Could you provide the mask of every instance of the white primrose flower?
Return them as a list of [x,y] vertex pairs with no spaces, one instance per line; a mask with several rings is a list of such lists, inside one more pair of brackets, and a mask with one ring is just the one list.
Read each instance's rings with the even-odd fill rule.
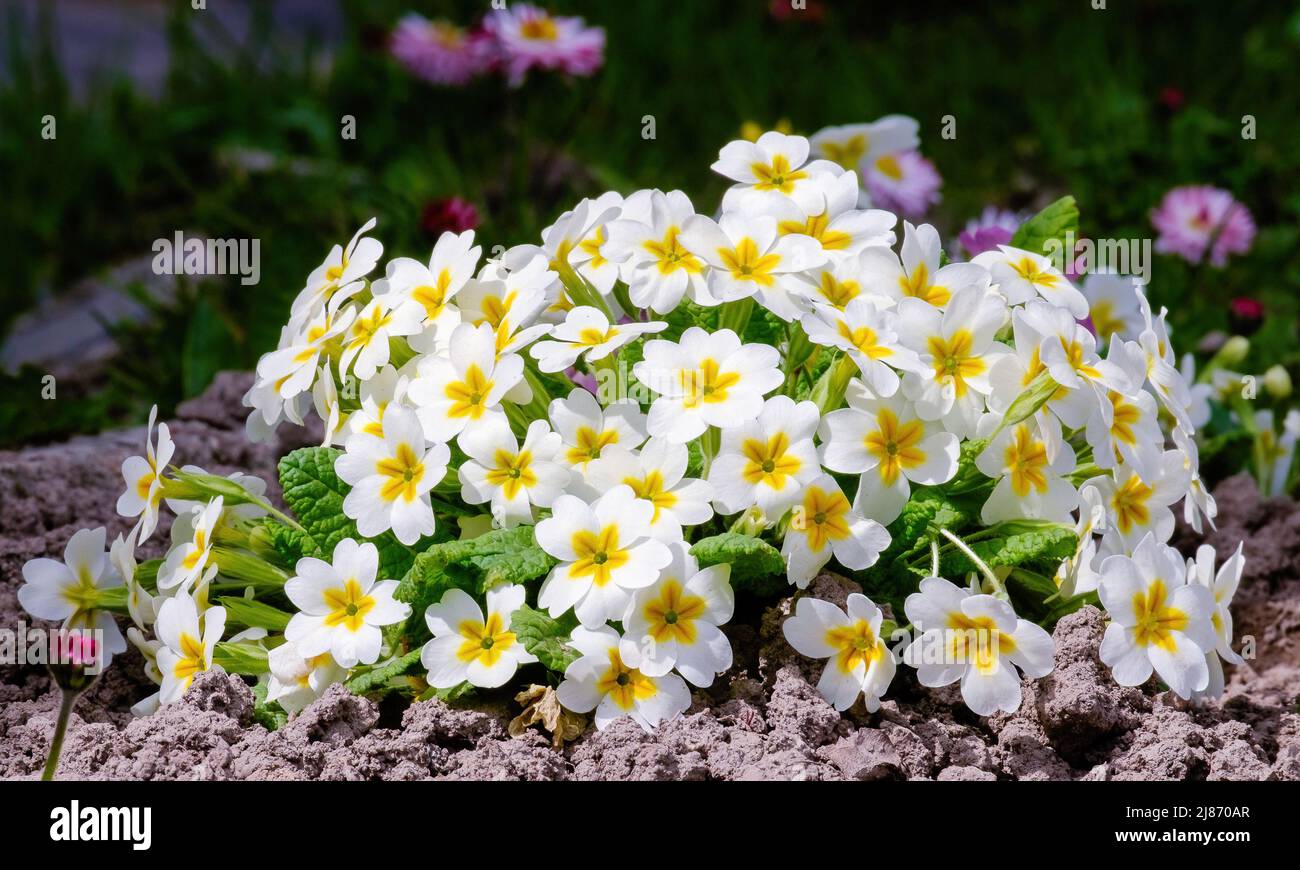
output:
[[654,678],[625,663],[620,655],[620,637],[612,627],[602,625],[594,630],[581,626],[573,630],[569,644],[582,654],[566,668],[564,678],[556,690],[558,699],[565,708],[577,713],[595,712],[594,720],[598,730],[602,730],[618,719],[627,716],[649,733],[661,723],[674,719],[691,705],[690,691],[683,679],[672,672]]
[[[548,288],[557,285],[556,273],[550,270],[546,257],[539,254],[516,268],[508,269],[502,264],[490,261],[485,265],[477,279],[472,280],[457,294],[456,302],[460,310],[461,321],[481,328],[485,323],[494,331],[497,356],[512,353],[549,331],[551,325],[534,323],[546,308]],[[454,330],[445,340],[430,341],[427,332],[412,342],[412,347],[423,353],[435,352],[445,356]]]
[[1088,302],[1084,295],[1067,280],[1048,257],[1001,244],[997,250],[987,251],[976,256],[972,262],[988,270],[1000,293],[1009,304],[1017,304],[1039,297],[1054,305],[1064,308],[1075,318],[1081,320],[1088,316]]
[[1096,590],[1100,583],[1100,575],[1097,570],[1099,555],[1111,555],[1111,553],[1099,554],[1094,534],[1106,530],[1106,509],[1101,496],[1095,486],[1085,484],[1080,488],[1078,497],[1079,505],[1075,531],[1078,542],[1073,556],[1063,561],[1059,567],[1054,578],[1063,599]]
[[426,435],[433,441],[448,442],[469,428],[486,425],[491,421],[506,422],[500,402],[510,390],[523,380],[524,359],[513,353],[497,359],[495,334],[491,326],[462,323],[453,332],[448,357],[426,358],[421,365],[420,376],[409,385],[408,398],[415,406]]
[[1199,473],[1199,451],[1194,436],[1175,426],[1172,437],[1176,448],[1182,455],[1184,468],[1189,476],[1188,491],[1184,499],[1184,521],[1198,534],[1203,534],[1203,521],[1208,522],[1211,529],[1216,528],[1214,520],[1217,515],[1217,503]]
[[724,196],[722,206],[724,212],[746,207],[761,210],[783,199],[790,198],[814,211],[820,204],[815,179],[822,174],[842,175],[842,168],[827,160],[815,160],[808,164],[809,142],[804,137],[769,131],[761,135],[756,142],[737,140],[730,142],[720,150],[718,160],[711,165],[712,170],[736,182]]
[[820,197],[820,202],[812,202],[807,209],[794,199],[780,198],[763,212],[776,217],[779,236],[798,235],[808,236],[818,242],[824,255],[830,260],[854,258],[867,247],[875,246],[886,248],[895,242],[893,227],[897,221],[895,214],[879,209],[860,210],[856,208],[860,195],[857,173],[851,171],[836,175],[830,173],[818,174],[811,182],[818,189],[803,200]]
[[713,511],[710,505],[713,496],[712,485],[702,480],[684,477],[690,460],[688,447],[660,438],[650,438],[640,451],[635,453],[624,448],[611,447],[588,466],[585,479],[587,487],[597,496],[621,484],[630,487],[638,499],[651,505],[653,509],[650,525],[650,535],[666,543],[683,540],[682,527],[701,524],[712,518]]
[[583,236],[568,253],[568,261],[575,271],[590,283],[603,297],[609,297],[620,274],[620,264],[610,245],[609,225],[612,221],[624,217],[640,219],[648,216],[649,204],[649,192],[640,192],[625,200],[618,192],[609,191],[588,202],[589,214],[594,217]]
[[1206,656],[1216,650],[1217,640],[1211,619],[1215,611],[1214,595],[1207,586],[1186,583],[1186,566],[1178,552],[1147,533],[1133,550],[1132,556],[1112,555],[1103,562],[1098,594],[1110,618],[1098,655],[1111,669],[1116,682],[1127,687],[1141,685],[1149,679],[1153,669],[1176,694],[1186,699],[1208,687],[1210,677]]
[[482,252],[481,246],[474,245],[475,231],[470,230],[459,234],[445,232],[440,235],[432,250],[428,266],[412,258],[396,258],[387,264],[385,278],[374,282],[372,289],[375,296],[414,301],[422,308],[424,329],[447,335],[460,321],[460,314],[455,301],[456,295],[472,280]]
[[329,686],[343,681],[347,675],[347,670],[338,665],[328,651],[309,658],[304,657],[293,643],[286,642],[268,651],[269,678],[266,697],[267,703],[278,702],[286,712],[292,714],[302,710],[322,695]]
[[954,295],[942,313],[927,302],[910,298],[900,301],[898,309],[900,338],[919,354],[926,373],[906,372],[903,381],[903,394],[915,403],[918,415],[925,420],[942,420],[948,430],[961,437],[972,435],[991,389],[989,372],[1009,351],[994,338],[1006,318],[1006,308],[1000,296],[970,286]]
[[[1076,464],[1074,449],[1063,440],[1059,424],[1054,417],[1042,413],[996,433],[976,459],[977,469],[998,482],[981,510],[981,519],[986,525],[1017,519],[1038,519],[1061,523],[1070,523],[1072,513],[1079,504],[1079,493],[1068,479]],[[1002,419],[1000,414],[988,414],[981,422],[981,433],[991,433]]]
[[701,687],[709,687],[717,675],[730,669],[733,659],[730,643],[719,627],[730,620],[734,611],[734,595],[729,582],[730,564],[719,564],[701,570],[685,542],[679,541],[670,545],[672,560],[653,585],[636,591],[622,619],[625,633],[620,643],[620,655],[623,662],[650,677],[663,676],[675,668],[689,683]]
[[855,378],[846,392],[848,407],[830,412],[820,422],[821,462],[827,468],[836,472],[862,475],[853,508],[859,513],[886,525],[898,517],[910,497],[910,484],[937,485],[951,480],[958,470],[960,443],[958,437],[918,418],[911,403],[899,396],[878,398]]
[[419,303],[394,297],[375,296],[354,318],[343,341],[343,347],[338,365],[341,373],[346,373],[350,367],[358,380],[365,381],[373,377],[378,369],[388,364],[390,356],[390,338],[411,336],[421,331],[424,309]]
[[1189,488],[1189,477],[1181,451],[1171,450],[1162,453],[1156,475],[1143,478],[1134,469],[1121,465],[1112,470],[1111,474],[1093,478],[1087,483],[1096,487],[1107,509],[1108,520],[1103,542],[1115,552],[1125,552],[1150,532],[1160,544],[1169,540],[1175,528],[1175,519],[1170,507],[1186,495]]
[[285,639],[294,644],[302,658],[310,659],[328,652],[340,667],[349,669],[359,664],[372,664],[379,658],[382,641],[381,628],[407,619],[412,612],[409,606],[394,599],[392,595],[398,584],[395,580],[375,581],[378,570],[378,550],[373,543],[359,543],[349,537],[336,543],[330,563],[311,557],[299,559],[295,574],[285,584],[285,594],[300,612],[293,615],[285,630]]
[[424,617],[434,637],[422,647],[421,662],[428,671],[428,683],[438,689],[451,688],[465,682],[480,688],[494,688],[504,685],[513,677],[519,665],[537,661],[511,630],[512,615],[523,605],[526,591],[523,585],[505,584],[486,592],[486,617],[476,601],[463,590],[452,588],[445,593],[440,602],[429,606]]
[[533,521],[533,506],[548,507],[563,493],[570,480],[570,471],[557,461],[562,448],[560,435],[551,431],[546,421],[538,420],[530,424],[521,447],[507,423],[497,422],[477,428],[461,437],[459,445],[470,459],[458,468],[462,498],[469,504],[489,504],[494,521],[506,529]]
[[243,405],[251,410],[245,422],[246,435],[252,443],[265,443],[273,437],[280,423],[287,419],[295,426],[304,426],[303,415],[308,406],[304,395],[298,394],[286,400],[280,393],[280,388],[288,378],[272,379],[258,374],[253,383],[241,399]]
[[345,445],[350,429],[348,424],[350,413],[344,409],[337,385],[328,363],[322,365],[312,389],[312,402],[318,417],[322,422],[322,447],[330,447],[336,444]]
[[870,247],[862,253],[861,265],[865,287],[874,294],[895,300],[917,299],[939,309],[945,308],[954,295],[968,288],[986,291],[990,281],[988,272],[980,266],[970,263],[955,263],[941,266],[942,243],[936,229],[927,223],[915,228],[910,222],[904,222],[904,240],[897,256],[889,247]]
[[810,138],[811,153],[815,157],[833,161],[849,171],[873,163],[878,156],[919,149],[919,123],[916,119],[901,115],[887,115],[873,122],[825,127]]
[[960,680],[962,699],[975,714],[986,717],[1000,710],[1012,713],[1019,708],[1022,698],[1018,669],[1031,679],[1042,678],[1053,669],[1054,644],[1050,635],[1038,625],[1017,617],[1011,605],[993,596],[973,593],[937,576],[922,579],[919,592],[909,595],[904,604],[906,616],[921,634],[903,651],[903,661],[917,670],[918,682],[928,687],[941,687]]
[[651,536],[652,504],[638,498],[629,486],[617,485],[589,504],[570,494],[559,496],[552,505],[552,516],[536,524],[536,542],[561,564],[553,568],[538,593],[538,603],[555,618],[572,608],[584,626],[595,627],[624,614],[633,590],[651,585],[672,559],[668,546]]
[[707,264],[686,248],[681,239],[684,225],[696,212],[688,197],[680,191],[663,192],[656,190],[650,193],[650,209],[645,221],[634,220],[625,215],[608,224],[608,241],[605,246],[611,259],[620,263],[620,277],[628,286],[629,299],[635,305],[662,314],[674,311],[684,296],[698,303],[707,305],[718,304],[708,292],[705,276]]
[[61,622],[64,630],[100,630],[102,634],[100,667],[107,667],[112,656],[126,651],[126,642],[111,613],[96,607],[97,598],[102,591],[122,585],[124,578],[105,552],[106,530],[102,527],[93,530],[81,529],[71,537],[65,547],[63,562],[47,558],[27,560],[22,569],[24,584],[17,592],[18,601],[27,613],[36,618]]
[[217,496],[203,506],[195,505],[190,512],[179,514],[172,527],[173,541],[177,543],[167,555],[158,571],[157,578],[158,589],[165,591],[178,588],[190,592],[202,577],[210,559],[213,536],[220,523],[223,507],[223,497]]
[[356,521],[358,530],[364,537],[373,537],[391,529],[401,543],[411,545],[435,530],[435,520],[428,492],[444,478],[450,458],[449,447],[438,442],[427,448],[424,432],[415,413],[405,407],[391,407],[385,415],[382,438],[362,433],[349,439],[347,451],[335,461],[335,471],[341,479],[353,487],[343,501],[343,513]]
[[189,688],[195,676],[213,668],[213,653],[224,632],[227,614],[223,607],[210,607],[200,612],[195,600],[186,593],[182,592],[162,602],[154,628],[157,639],[162,643],[155,651],[157,668],[162,680],[159,701],[165,705],[179,700]]
[[376,218],[371,218],[353,236],[346,247],[334,245],[324,261],[311,272],[304,287],[291,306],[291,323],[304,323],[314,319],[326,307],[344,300],[362,287],[362,279],[374,269],[383,253],[383,246],[379,241],[364,235],[376,226]]
[[1210,618],[1216,641],[1214,650],[1206,650],[1206,664],[1210,678],[1204,694],[1215,699],[1223,694],[1225,683],[1222,662],[1239,665],[1245,661],[1232,647],[1234,631],[1230,605],[1238,587],[1244,566],[1243,544],[1239,543],[1237,551],[1215,571],[1215,550],[1211,545],[1203,544],[1198,547],[1195,558],[1187,559],[1187,581],[1189,585],[1198,585],[1209,589],[1213,598],[1213,609]]
[[1132,276],[1103,273],[1095,273],[1085,276],[1080,290],[1088,302],[1088,318],[1098,339],[1107,343],[1116,333],[1125,339],[1135,339],[1143,329],[1144,325],[1138,300],[1139,281]]
[[151,408],[146,431],[145,456],[131,456],[123,461],[121,470],[127,489],[119,496],[116,507],[118,514],[125,517],[139,516],[140,541],[145,541],[151,536],[157,525],[160,504],[162,497],[162,473],[171,461],[175,448],[166,423],[158,423],[155,440],[154,426],[157,414],[157,405]]
[[288,345],[261,357],[257,365],[258,379],[272,382],[281,399],[291,399],[311,389],[320,365],[320,358],[326,344],[346,332],[356,317],[356,309],[349,305],[337,310],[332,305],[323,309],[304,325],[301,331],[291,336]]
[[718,452],[711,464],[708,477],[719,512],[726,514],[737,513],[757,504],[767,518],[775,521],[798,502],[806,485],[822,473],[813,441],[821,413],[811,401],[796,402],[785,396],[774,396],[765,402],[758,417],[723,431]]
[[137,628],[143,629],[152,624],[156,618],[157,599],[145,589],[137,576],[137,563],[135,554],[139,526],[132,528],[125,537],[119,534],[110,546],[109,557],[110,563],[127,588],[127,608],[131,620]]
[[[389,406],[400,407],[410,383],[409,366],[399,370],[390,365],[382,368],[371,378],[359,385],[359,408],[348,415],[345,421],[350,434],[365,434],[379,438],[383,438],[383,419]],[[341,439],[341,443],[346,444],[346,439]]]
[[871,293],[864,286],[864,278],[860,255],[831,260],[818,267],[801,274],[801,279],[806,283],[798,289],[802,296],[812,304],[812,310],[816,311],[820,307],[826,307],[842,313],[850,302],[859,298],[871,299],[878,308],[892,308],[893,300],[886,296]]
[[617,265],[609,263],[601,250],[607,240],[606,225],[620,215],[621,196],[610,191],[596,199],[582,199],[572,210],[565,212],[550,226],[542,231],[542,245],[519,245],[506,252],[501,261],[508,269],[515,270],[525,266],[541,256],[550,271],[550,282],[546,287],[548,311],[561,314],[573,306],[559,278],[562,268],[572,268],[590,281],[593,277],[608,285],[602,294],[608,293],[618,275]]
[[1300,418],[1293,416],[1294,410],[1285,418],[1281,434],[1277,432],[1274,412],[1270,409],[1256,411],[1254,421],[1257,434],[1257,448],[1262,459],[1261,471],[1263,496],[1270,497],[1284,495],[1295,455],[1297,442],[1300,438]]
[[900,382],[898,371],[908,371],[920,374],[926,371],[917,353],[901,343],[898,336],[899,322],[894,311],[879,307],[871,298],[860,296],[849,301],[842,311],[817,304],[813,312],[803,317],[802,324],[809,340],[819,345],[845,350],[857,365],[863,380],[875,395],[892,396],[897,392]]
[[667,328],[668,324],[663,322],[636,322],[611,324],[606,316],[596,308],[579,305],[568,312],[563,323],[559,324],[551,333],[552,340],[539,341],[532,345],[530,352],[541,371],[550,373],[561,372],[571,367],[584,355],[590,363],[602,359],[644,334],[657,333]]
[[800,589],[805,588],[833,556],[847,569],[860,570],[872,566],[890,543],[890,536],[881,523],[858,514],[833,478],[824,473],[807,485],[799,501],[795,506],[784,538],[781,552],[786,564],[788,579]]
[[839,711],[848,710],[861,694],[868,712],[876,712],[896,672],[896,662],[880,633],[883,613],[870,599],[860,593],[852,593],[846,600],[847,613],[833,603],[805,596],[797,601],[794,615],[783,623],[782,632],[795,651],[808,657],[829,659],[818,683],[818,692]]
[[634,450],[646,440],[646,415],[641,412],[637,404],[630,402],[616,402],[602,409],[595,396],[584,388],[574,388],[567,398],[552,399],[548,409],[548,417],[563,442],[562,460],[585,477],[590,462],[600,457],[604,449],[611,446]]
[[1167,311],[1162,308],[1158,315],[1153,315],[1145,293],[1139,288],[1137,294],[1144,327],[1138,338],[1138,343],[1145,357],[1147,382],[1156,396],[1181,428],[1192,430],[1192,424],[1187,411],[1191,402],[1190,389],[1179,371],[1165,320]]
[[650,390],[660,394],[651,405],[647,423],[649,434],[684,444],[704,433],[710,425],[726,430],[759,415],[764,395],[782,384],[785,378],[779,370],[780,352],[768,345],[743,344],[735,332],[725,328],[711,334],[698,327],[689,327],[677,343],[661,339],[648,341],[644,347],[644,358],[633,367],[634,376]]
[[681,237],[685,247],[709,265],[708,284],[710,294],[721,303],[753,297],[764,307],[786,321],[797,319],[803,311],[802,289],[804,282],[799,275],[827,261],[819,242],[803,234],[779,235],[776,220],[765,214],[747,215],[733,212],[723,214],[718,222],[702,215],[694,215],[686,221]]

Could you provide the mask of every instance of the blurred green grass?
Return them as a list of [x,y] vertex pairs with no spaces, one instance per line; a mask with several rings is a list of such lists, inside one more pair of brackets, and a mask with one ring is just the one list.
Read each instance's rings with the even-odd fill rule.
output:
[[[605,189],[682,188],[704,212],[713,208],[726,185],[707,166],[744,121],[790,121],[799,132],[901,112],[921,119],[923,150],[945,176],[944,201],[928,218],[949,235],[988,203],[1027,209],[1068,191],[1079,199],[1084,234],[1099,238],[1152,237],[1147,214],[1171,185],[1209,182],[1229,189],[1250,208],[1261,229],[1252,253],[1219,272],[1158,256],[1152,276],[1152,297],[1170,307],[1180,349],[1190,350],[1202,333],[1228,327],[1227,302],[1236,295],[1260,298],[1270,313],[1247,368],[1284,361],[1298,377],[1295,329],[1300,273],[1300,207],[1296,65],[1300,47],[1300,12],[1294,4],[1251,0],[1224,4],[1179,0],[1114,0],[1098,11],[1086,0],[1039,2],[823,2],[778,22],[764,0],[554,2],[548,7],[607,29],[607,65],[591,80],[535,74],[517,91],[490,77],[459,90],[433,88],[411,78],[382,52],[383,35],[404,12],[414,10],[468,24],[484,12],[484,3],[343,0],[348,35],[329,49],[286,49],[264,4],[254,4],[252,37],[239,45],[179,2],[168,26],[172,64],[159,99],[148,98],[123,79],[101,81],[84,101],[75,99],[41,36],[7,27],[8,81],[0,90],[0,256],[6,264],[0,333],[38,299],[123,259],[148,255],[154,239],[195,227],[215,237],[260,237],[263,277],[256,289],[214,278],[148,323],[119,330],[125,358],[80,408],[55,415],[26,412],[27,381],[8,383],[0,440],[15,444],[136,416],[157,400],[165,411],[224,367],[249,367],[276,339],[290,300],[329,248],[374,214],[388,255],[426,256],[432,240],[418,226],[421,209],[430,198],[459,195],[475,203],[484,217],[479,236],[488,247],[532,240],[564,207]],[[256,173],[231,167],[231,149],[267,151],[277,167]],[[58,140],[33,141],[40,116],[58,116]],[[1241,117],[1257,118],[1258,139],[1241,140]],[[340,138],[340,117],[357,118],[356,140]],[[956,139],[938,136],[944,115],[956,117]],[[1185,102],[1173,111],[1160,98],[1171,87]],[[641,138],[645,115],[655,117],[656,139]]]

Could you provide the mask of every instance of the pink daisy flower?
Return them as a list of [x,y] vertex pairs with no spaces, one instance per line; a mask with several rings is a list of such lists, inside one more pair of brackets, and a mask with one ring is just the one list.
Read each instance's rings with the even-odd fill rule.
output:
[[1253,218],[1245,206],[1235,200],[1228,191],[1206,185],[1176,187],[1167,192],[1158,208],[1151,211],[1151,221],[1159,234],[1155,246],[1157,252],[1175,254],[1194,264],[1202,262],[1208,250],[1210,263],[1216,267],[1225,266],[1229,254],[1244,254],[1250,249],[1256,230]]
[[874,206],[896,212],[908,218],[920,218],[940,198],[938,192],[943,180],[933,163],[921,156],[918,151],[909,150],[881,155],[865,168],[866,184]]
[[412,13],[404,17],[393,30],[389,42],[390,53],[415,76],[437,85],[452,86],[462,85],[489,68],[492,60],[488,37],[481,33],[470,33],[446,21],[431,21],[418,14]]
[[545,10],[529,4],[516,4],[506,9],[493,12],[484,18],[484,29],[495,39],[500,62],[511,86],[518,86],[531,68],[561,71],[576,76],[589,76],[603,65],[605,31],[598,27],[588,27],[581,17],[553,16]]
[[1013,212],[990,205],[985,207],[980,216],[969,221],[958,237],[958,241],[970,258],[989,250],[995,250],[1001,245],[1008,245],[1021,223],[1021,219]]

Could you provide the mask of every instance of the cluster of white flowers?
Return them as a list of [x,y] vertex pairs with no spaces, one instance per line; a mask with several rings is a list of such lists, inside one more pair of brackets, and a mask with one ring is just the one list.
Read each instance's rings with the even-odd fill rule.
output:
[[[723,626],[733,615],[732,565],[701,565],[691,548],[704,532],[745,534],[781,556],[789,582],[802,589],[832,560],[871,587],[872,567],[891,546],[890,526],[925,492],[980,499],[963,529],[931,528],[916,551],[927,560],[903,606],[913,639],[901,652],[884,643],[899,622],[862,594],[850,596],[845,610],[805,596],[784,631],[799,652],[830,659],[819,688],[841,710],[862,694],[874,710],[902,661],[929,687],[960,681],[963,698],[980,715],[1020,705],[1020,674],[1037,679],[1052,670],[1051,635],[1015,612],[1005,567],[987,564],[977,543],[1019,530],[1064,530],[1077,545],[1048,581],[1060,601],[1101,600],[1113,619],[1100,653],[1124,684],[1143,683],[1153,669],[1182,696],[1222,687],[1218,656],[1233,661],[1227,604],[1241,570],[1240,554],[1215,575],[1211,552],[1185,568],[1169,546],[1177,503],[1195,529],[1215,518],[1215,502],[1198,478],[1192,391],[1176,365],[1163,312],[1153,312],[1136,283],[1106,277],[1075,286],[1042,253],[1005,246],[965,262],[948,262],[937,231],[871,207],[854,166],[874,152],[874,125],[828,128],[809,139],[773,132],[724,146],[712,168],[733,181],[716,215],[699,214],[684,192],[647,190],[583,200],[542,233],[541,245],[520,245],[484,262],[472,232],[442,235],[427,262],[397,257],[376,277],[383,251],[368,223],[310,274],[275,350],[262,357],[247,402],[249,436],[263,440],[284,421],[300,425],[313,409],[323,423],[323,445],[341,449],[333,470],[350,489],[340,508],[362,539],[391,538],[415,550],[454,536],[443,524],[457,515],[465,535],[529,525],[552,568],[539,585],[449,591],[423,615],[432,636],[420,654],[431,688],[502,686],[535,658],[511,625],[528,598],[570,631],[563,641],[572,654],[556,693],[561,704],[605,724],[626,715],[648,729],[688,708],[691,686],[705,687],[733,661]],[[142,518],[113,560],[129,589],[132,632],[169,702],[212,662],[227,616],[208,594],[219,585],[253,600],[268,588],[297,609],[280,636],[266,638],[270,699],[292,712],[355,669],[391,653],[382,630],[411,616],[380,569],[376,543],[344,538],[329,553],[263,579],[220,547],[267,509],[261,480],[231,480],[228,499],[172,500],[169,489],[223,490],[197,469],[164,481],[173,446],[163,425],[144,457],[128,460],[120,512]],[[63,589],[26,596],[31,612],[56,619],[93,609],[105,575],[101,537],[69,545],[69,570],[28,566],[29,585]],[[153,530],[165,494],[174,513],[171,548],[148,591],[134,567],[134,547]],[[942,559],[966,560],[968,576],[941,578]]]

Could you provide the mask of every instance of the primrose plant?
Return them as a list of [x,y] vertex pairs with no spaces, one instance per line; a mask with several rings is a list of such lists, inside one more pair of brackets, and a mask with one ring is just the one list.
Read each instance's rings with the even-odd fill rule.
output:
[[[733,182],[716,214],[700,214],[683,191],[607,193],[564,212],[539,240],[485,261],[472,232],[442,235],[427,259],[384,258],[371,220],[312,271],[245,399],[252,440],[319,416],[323,442],[285,455],[278,465],[283,511],[259,479],[180,466],[166,424],[150,425],[143,454],[126,460],[120,512],[139,521],[106,555],[104,532],[78,534],[64,563],[40,559],[26,565],[21,601],[35,617],[108,627],[107,652],[126,649],[109,614],[121,614],[159,692],[139,712],[179,699],[198,673],[215,668],[257,679],[258,717],[275,725],[339,682],[356,692],[460,699],[513,684],[569,716],[592,713],[598,729],[626,716],[648,729],[679,715],[733,663],[727,629],[739,597],[774,599],[830,570],[862,586],[842,604],[802,596],[783,630],[796,651],[826,662],[819,689],[837,709],[878,707],[901,671],[930,687],[956,683],[975,714],[1017,709],[1023,677],[1040,678],[1053,668],[1053,623],[1089,602],[1111,617],[1099,654],[1126,686],[1158,678],[1185,698],[1222,691],[1221,660],[1236,662],[1227,607],[1243,565],[1239,555],[1217,570],[1207,549],[1188,565],[1169,545],[1178,509],[1196,529],[1214,521],[1216,504],[1197,474],[1197,393],[1177,366],[1164,317],[1131,281],[1075,286],[1044,254],[1079,218],[1068,196],[1025,222],[1009,243],[951,263],[934,227],[903,222],[873,204],[862,175],[917,147],[915,122],[897,118],[827,129],[809,139],[775,132],[725,145],[712,168]],[[165,509],[174,515],[164,557],[136,561]]]

